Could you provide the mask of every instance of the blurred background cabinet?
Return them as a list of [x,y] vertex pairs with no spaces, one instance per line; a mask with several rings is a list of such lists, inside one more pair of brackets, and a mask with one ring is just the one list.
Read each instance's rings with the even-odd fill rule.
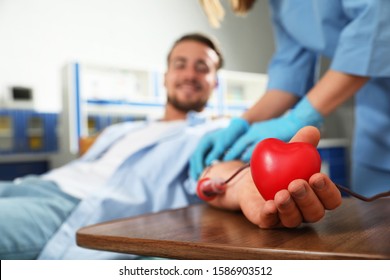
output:
[[50,155],[58,151],[58,139],[57,132],[58,114],[52,113],[37,112],[33,110],[11,109],[0,109],[0,180],[10,180],[23,175],[32,174],[41,174],[47,171],[50,167]]

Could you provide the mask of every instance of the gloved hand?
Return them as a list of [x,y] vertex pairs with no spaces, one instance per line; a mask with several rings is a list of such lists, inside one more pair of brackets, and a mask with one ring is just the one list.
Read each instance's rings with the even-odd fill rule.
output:
[[305,96],[297,105],[297,106],[288,113],[278,118],[252,124],[249,130],[237,141],[233,145],[223,158],[224,161],[234,160],[239,158],[245,162],[249,162],[254,149],[257,143],[266,138],[277,138],[283,141],[289,141],[296,132],[303,127],[310,125],[318,127],[322,124],[323,120],[322,116],[311,104]]
[[210,165],[213,161],[221,159],[223,155],[230,146],[242,135],[249,129],[250,125],[245,119],[241,118],[232,118],[228,127],[210,133],[204,136],[201,140],[192,156],[190,160],[190,175],[193,179],[197,180],[203,171],[206,166]]

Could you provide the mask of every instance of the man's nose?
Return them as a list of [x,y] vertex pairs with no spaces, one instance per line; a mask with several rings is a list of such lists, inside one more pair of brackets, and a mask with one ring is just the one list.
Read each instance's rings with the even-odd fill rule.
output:
[[188,78],[192,78],[196,77],[197,74],[196,69],[195,69],[192,67],[186,67],[184,71],[185,76]]

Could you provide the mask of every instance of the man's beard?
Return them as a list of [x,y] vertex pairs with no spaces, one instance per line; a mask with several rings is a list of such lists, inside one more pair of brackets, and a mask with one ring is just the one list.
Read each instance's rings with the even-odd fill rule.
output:
[[187,103],[181,102],[175,97],[177,96],[172,96],[168,95],[167,98],[167,102],[173,106],[176,109],[183,112],[187,113],[190,111],[192,111],[201,112],[204,108],[206,106],[207,100],[198,100],[195,102],[189,102]]

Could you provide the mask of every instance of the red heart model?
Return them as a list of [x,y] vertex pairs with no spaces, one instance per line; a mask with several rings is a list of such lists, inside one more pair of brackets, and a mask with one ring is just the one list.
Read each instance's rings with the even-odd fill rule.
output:
[[269,200],[274,199],[275,194],[282,189],[287,189],[290,182],[296,179],[303,179],[307,180],[314,174],[319,172],[321,167],[321,159],[316,147],[311,144],[302,142],[286,143],[278,139],[272,138],[268,138],[257,144],[252,155],[250,162],[252,177],[258,190],[265,200]]

